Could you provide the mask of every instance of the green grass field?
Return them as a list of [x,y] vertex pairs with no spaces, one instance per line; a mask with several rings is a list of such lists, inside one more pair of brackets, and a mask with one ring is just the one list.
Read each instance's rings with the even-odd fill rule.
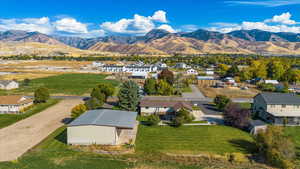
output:
[[296,151],[298,155],[298,159],[300,160],[300,127],[286,127],[285,129],[285,133],[292,138],[294,142],[296,147]]
[[93,88],[100,83],[110,83],[114,85],[114,86],[118,86],[119,83],[117,81],[109,80],[105,80],[106,75],[92,74],[63,74],[61,75],[53,76],[42,78],[32,79],[27,87],[25,85],[21,83],[21,87],[18,89],[10,91],[0,91],[0,94],[20,94],[33,93],[37,88],[42,86],[47,87],[50,91],[51,94],[56,94],[77,95],[82,95],[90,92],[92,88]]
[[138,132],[138,135],[136,143],[136,148],[137,152],[144,152],[148,153],[150,152],[157,153],[155,152],[182,154],[195,154],[203,152],[210,153],[224,154],[225,153],[240,152],[248,154],[252,152],[255,146],[254,146],[252,137],[247,133],[237,129],[225,126],[183,126],[179,128],[175,128],[167,126],[148,127],[140,125]]
[[140,161],[132,160],[132,156],[130,159],[125,156],[114,156],[95,154],[75,151],[71,149],[66,143],[66,129],[67,128],[63,127],[58,129],[53,133],[45,139],[45,140],[23,156],[19,160],[11,162],[4,162],[0,163],[0,168],[3,169],[63,169],[127,169],[131,168],[138,169],[158,169],[162,168],[167,169],[199,169],[199,167],[189,166],[183,166],[178,164],[172,163],[156,163],[144,161]]
[[24,113],[22,114],[0,114],[0,129],[10,125],[24,119],[42,111],[48,108],[53,105],[58,103],[60,101],[57,99],[51,99],[44,103],[43,103],[36,105],[35,106]]

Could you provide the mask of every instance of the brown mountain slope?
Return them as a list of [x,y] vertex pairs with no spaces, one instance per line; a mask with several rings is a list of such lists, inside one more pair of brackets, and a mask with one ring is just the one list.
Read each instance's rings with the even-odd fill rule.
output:
[[81,56],[93,55],[110,54],[110,53],[95,52],[95,51],[82,50],[64,45],[52,45],[43,43],[33,42],[0,42],[0,56],[24,55],[28,55],[47,56],[72,56],[76,57]]
[[167,54],[164,52],[159,50],[152,47],[148,45],[143,43],[127,44],[122,44],[110,43],[100,42],[96,44],[89,48],[89,50],[95,51],[110,52],[116,52],[122,54],[148,54],[152,55],[161,54]]

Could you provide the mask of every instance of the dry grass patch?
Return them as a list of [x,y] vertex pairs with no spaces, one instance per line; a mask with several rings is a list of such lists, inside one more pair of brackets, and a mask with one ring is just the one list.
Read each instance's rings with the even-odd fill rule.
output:
[[224,95],[231,98],[252,98],[259,93],[259,91],[255,89],[252,88],[247,90],[241,90],[241,89],[236,87],[226,88],[218,88],[204,87],[199,87],[200,91],[207,97],[213,98],[217,96],[218,95]]

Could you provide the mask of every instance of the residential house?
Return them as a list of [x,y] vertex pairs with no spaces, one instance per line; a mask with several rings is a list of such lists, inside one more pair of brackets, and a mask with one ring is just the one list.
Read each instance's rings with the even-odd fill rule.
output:
[[73,145],[90,145],[94,144],[103,145],[119,145],[129,143],[127,144],[134,142],[136,136],[137,128],[137,123],[136,119],[137,115],[137,112],[122,111],[116,110],[101,109],[99,110],[92,110],[85,113],[70,123],[67,128],[67,143]]
[[253,113],[254,113],[259,117],[267,122],[277,125],[300,125],[300,97],[294,94],[286,93],[260,93],[254,97],[254,102],[252,107]]
[[276,80],[264,80],[265,85],[266,84],[270,84],[277,85],[280,83]]
[[209,76],[213,76],[214,75],[214,71],[205,71],[205,74]]
[[32,105],[33,105],[33,100],[29,98],[27,98],[23,96],[0,96],[0,114],[18,114],[22,113],[23,110],[28,107]]
[[19,83],[15,81],[11,80],[0,80],[0,89],[5,90],[10,90],[19,88]]
[[186,72],[187,75],[198,75],[198,74],[197,70],[193,69],[188,69]]
[[183,63],[176,63],[175,68],[180,69],[184,69],[188,68],[187,64]]
[[162,118],[160,119],[169,120],[170,120],[175,117],[176,113],[177,112],[183,108],[192,111],[192,103],[183,101],[174,101],[168,100],[170,101],[160,100],[141,100],[140,105],[140,114],[143,116],[148,116],[154,114],[158,115]]

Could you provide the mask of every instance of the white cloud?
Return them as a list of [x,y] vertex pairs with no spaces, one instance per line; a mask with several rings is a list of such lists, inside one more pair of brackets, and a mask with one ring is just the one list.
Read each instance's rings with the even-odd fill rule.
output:
[[167,31],[171,33],[176,33],[177,31],[173,29],[170,25],[164,24],[160,26],[159,25],[158,29],[162,29]]
[[298,0],[256,0],[252,1],[226,1],[224,2],[230,5],[247,5],[256,6],[273,7],[284,6],[289,5],[293,5],[300,4],[300,1]]
[[[165,23],[167,22],[166,13],[165,11],[160,10],[155,12],[152,16],[142,16],[137,14],[136,13],[132,19],[128,19],[124,18],[116,22],[105,22],[100,25],[101,28],[107,31],[112,33],[131,34],[144,34],[152,30],[153,29],[157,28],[156,23],[157,22]],[[172,27],[168,25],[169,26],[162,26],[162,28],[167,29],[174,31]]]
[[290,19],[292,15],[288,12],[280,15],[276,15],[274,16],[270,19],[265,19],[264,21],[258,22],[243,21],[241,24],[237,24],[233,23],[234,24],[229,23],[225,24],[217,24],[213,23],[214,26],[208,29],[221,32],[226,33],[236,30],[247,30],[258,29],[266,31],[275,32],[287,32],[300,33],[300,27],[296,21]]
[[168,22],[166,16],[166,12],[161,10],[157,11],[156,11],[152,17],[150,17],[152,20],[164,23],[167,23]]
[[72,18],[64,18],[55,22],[54,25],[57,31],[60,31],[72,33],[88,33],[87,24],[84,24],[77,21],[76,19]]
[[297,23],[295,21],[290,19],[291,18],[291,14],[288,12],[284,13],[280,14],[282,15],[276,15],[272,17],[274,18],[265,20],[265,22],[269,22],[278,23],[286,24],[290,25],[295,24]]
[[45,17],[41,17],[43,18],[35,18],[17,19],[0,19],[0,31],[5,31],[14,29],[15,30],[29,31],[32,32],[37,31],[46,34],[50,34],[54,31],[49,20],[49,18]]

